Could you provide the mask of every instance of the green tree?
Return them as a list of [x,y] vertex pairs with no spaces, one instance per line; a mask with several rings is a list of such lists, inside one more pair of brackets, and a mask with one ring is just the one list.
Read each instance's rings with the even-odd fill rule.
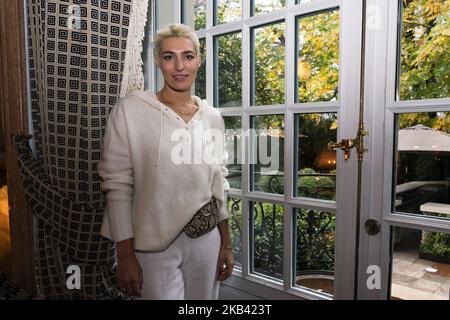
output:
[[300,18],[298,21],[298,54],[297,67],[298,89],[298,102],[304,102],[329,101],[337,99],[338,91],[339,59],[339,12],[337,10]]
[[440,98],[449,97],[450,83],[449,73],[450,59],[450,0],[403,0],[403,12],[401,46],[401,62],[400,95],[401,100]]

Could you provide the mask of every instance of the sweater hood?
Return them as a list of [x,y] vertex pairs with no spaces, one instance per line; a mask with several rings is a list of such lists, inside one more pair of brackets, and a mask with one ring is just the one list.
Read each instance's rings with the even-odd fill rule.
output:
[[[176,113],[173,110],[161,102],[157,97],[153,91],[149,90],[137,90],[130,93],[129,94],[137,97],[141,99],[144,103],[160,112],[160,134],[158,148],[158,156],[154,167],[158,167],[160,162],[162,142],[164,133],[164,121],[167,116],[168,112]],[[194,101],[195,101],[199,108],[194,116],[197,116],[201,113],[205,111],[204,110],[208,105],[205,100],[202,100],[198,97],[194,95],[192,97]]]

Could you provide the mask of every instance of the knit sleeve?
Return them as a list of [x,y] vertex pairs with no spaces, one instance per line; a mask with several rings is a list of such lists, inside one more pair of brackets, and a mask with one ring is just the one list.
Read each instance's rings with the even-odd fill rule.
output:
[[101,190],[105,193],[106,203],[105,214],[103,224],[108,224],[102,230],[102,235],[116,242],[132,238],[134,235],[132,219],[133,199],[133,186],[134,182],[127,130],[127,126],[122,103],[120,101],[113,109],[109,117],[106,131],[104,139],[102,156],[98,168],[99,174],[102,179],[101,185]]
[[229,214],[227,204],[228,190],[229,192],[230,187],[229,183],[226,178],[228,175],[227,163],[228,159],[228,153],[226,152],[225,141],[225,126],[223,118],[220,113],[217,109],[217,127],[220,131],[222,136],[221,138],[222,142],[220,146],[219,154],[221,154],[220,163],[220,179],[220,183],[218,180],[216,187],[217,190],[213,190],[213,194],[215,193],[219,203],[220,221],[225,220],[229,218]]

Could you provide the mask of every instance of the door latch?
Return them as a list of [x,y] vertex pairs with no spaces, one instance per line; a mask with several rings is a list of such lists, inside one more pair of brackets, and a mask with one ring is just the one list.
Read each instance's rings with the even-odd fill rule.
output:
[[363,137],[369,134],[364,130],[363,126],[360,126],[356,139],[346,139],[340,140],[342,141],[338,143],[330,141],[327,146],[329,150],[335,150],[340,149],[344,151],[344,160],[348,160],[350,157],[350,153],[351,149],[355,147],[357,152],[358,157],[358,161],[362,161],[363,154],[368,150],[364,148],[364,144]]
[[348,160],[350,156],[350,151],[354,146],[354,140],[352,139],[344,139],[340,142],[338,143],[330,141],[327,146],[329,150],[335,150],[340,149],[344,151],[344,160]]

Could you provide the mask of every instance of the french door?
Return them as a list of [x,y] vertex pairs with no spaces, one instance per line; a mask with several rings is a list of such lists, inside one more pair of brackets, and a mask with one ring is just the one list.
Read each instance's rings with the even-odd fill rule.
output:
[[394,169],[399,127],[395,125],[401,112],[448,112],[448,99],[433,99],[411,104],[396,100],[399,27],[397,18],[401,7],[397,0],[316,0],[310,1],[298,0],[274,1],[206,0],[152,1],[153,24],[149,28],[150,35],[146,67],[148,86],[157,90],[161,85],[161,77],[153,66],[151,34],[168,22],[181,22],[193,25],[200,39],[203,64],[199,71],[194,92],[220,110],[225,120],[230,158],[228,179],[232,188],[229,193],[230,224],[237,267],[233,277],[224,284],[223,288],[237,289],[261,298],[351,299],[385,299],[391,296],[391,261],[397,261],[392,253],[393,226],[411,226],[448,232],[449,220],[417,220],[417,216],[393,213],[392,204],[402,200],[391,191],[398,178]]

